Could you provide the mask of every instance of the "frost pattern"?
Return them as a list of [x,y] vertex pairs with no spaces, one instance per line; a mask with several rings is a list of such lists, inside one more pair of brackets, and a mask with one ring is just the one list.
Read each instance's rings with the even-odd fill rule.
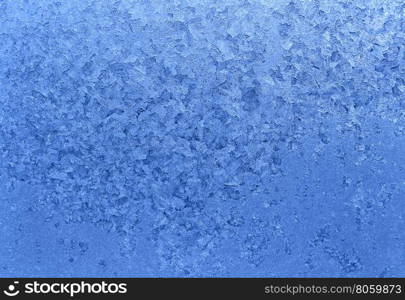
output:
[[[88,259],[86,269],[68,268],[66,275],[219,276],[404,276],[405,221],[401,216],[405,208],[405,121],[405,50],[404,4],[401,0],[223,1],[148,0],[106,1],[6,0],[0,2],[0,209],[0,224],[13,217],[8,227],[1,228],[0,242],[14,249],[17,240],[37,243],[33,250],[13,250],[39,262],[48,250],[57,253],[48,263],[31,270],[25,260],[16,265],[7,251],[0,255],[0,274],[27,276],[29,272],[53,276],[57,264],[80,264],[80,259]],[[97,262],[90,259],[101,243],[105,243]],[[33,232],[33,228],[48,228],[51,237]],[[75,239],[70,235],[73,227],[81,237]]]

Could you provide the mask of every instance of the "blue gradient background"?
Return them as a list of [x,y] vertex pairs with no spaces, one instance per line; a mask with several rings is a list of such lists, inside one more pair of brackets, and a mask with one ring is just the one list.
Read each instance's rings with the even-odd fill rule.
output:
[[0,276],[70,276],[87,277],[146,276],[209,276],[382,277],[405,276],[405,169],[404,2],[400,0],[229,1],[138,0],[107,1],[1,0],[0,5]]

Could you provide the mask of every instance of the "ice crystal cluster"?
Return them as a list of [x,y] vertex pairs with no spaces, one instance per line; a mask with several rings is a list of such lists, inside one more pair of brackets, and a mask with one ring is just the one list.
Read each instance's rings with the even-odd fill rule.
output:
[[0,275],[5,276],[274,276],[405,276],[405,3],[401,0],[70,0],[1,0],[0,5]]

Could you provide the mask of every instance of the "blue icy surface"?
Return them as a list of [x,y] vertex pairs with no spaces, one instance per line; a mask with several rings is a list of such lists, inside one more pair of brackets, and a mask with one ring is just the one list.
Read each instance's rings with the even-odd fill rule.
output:
[[389,277],[405,275],[405,3],[401,0],[313,0],[301,1],[261,0],[244,1],[128,0],[1,0],[0,5],[0,276],[299,276]]

